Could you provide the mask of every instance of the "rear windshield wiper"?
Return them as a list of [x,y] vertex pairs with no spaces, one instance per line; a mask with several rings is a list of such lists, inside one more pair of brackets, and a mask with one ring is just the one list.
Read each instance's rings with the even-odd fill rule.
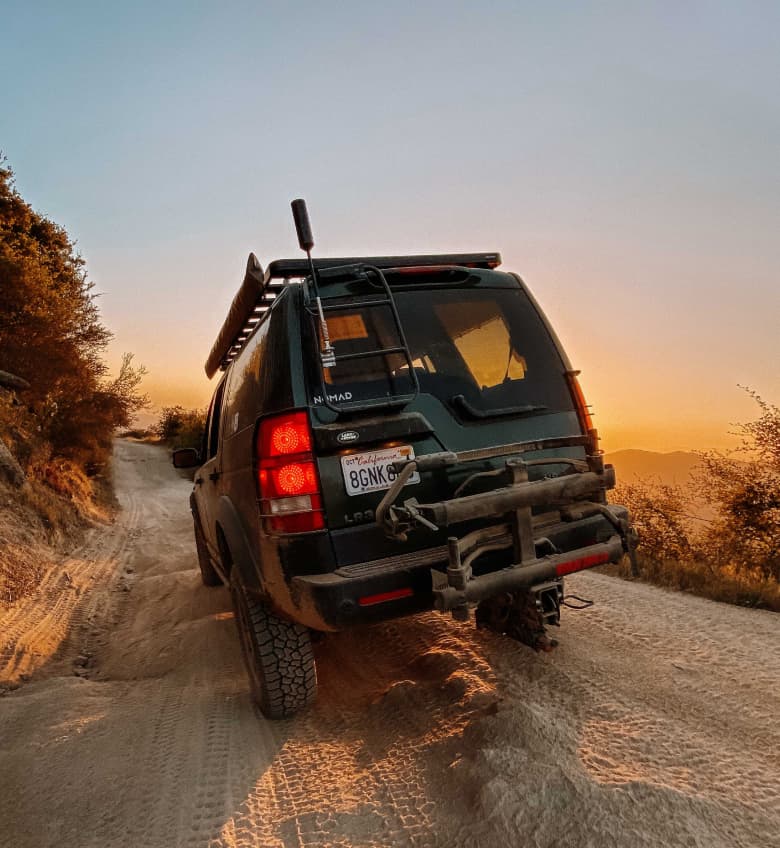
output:
[[544,405],[536,405],[532,404],[483,410],[475,407],[467,400],[463,394],[457,394],[450,399],[450,402],[464,412],[470,417],[476,419],[487,419],[500,417],[527,414],[549,409]]

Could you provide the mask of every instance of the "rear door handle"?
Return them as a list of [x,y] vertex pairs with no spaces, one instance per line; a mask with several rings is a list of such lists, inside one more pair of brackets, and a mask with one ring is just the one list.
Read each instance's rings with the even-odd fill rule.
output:
[[209,478],[212,482],[216,482],[219,478],[221,476],[221,472],[217,471],[213,471],[213,472],[209,474]]
[[201,485],[203,482],[203,478],[201,477],[197,477],[194,481],[196,485]]

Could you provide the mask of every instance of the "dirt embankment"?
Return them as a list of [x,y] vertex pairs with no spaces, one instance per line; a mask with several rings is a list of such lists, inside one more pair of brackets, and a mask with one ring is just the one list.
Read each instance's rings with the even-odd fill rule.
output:
[[60,488],[60,494],[48,484],[37,479],[28,479],[16,486],[6,479],[0,479],[0,612],[34,593],[42,580],[53,577],[51,573],[68,553],[83,541],[87,528],[95,523],[104,524],[111,522],[115,511],[110,483],[107,479],[89,480],[82,471],[63,461],[60,465],[52,462],[51,473],[60,475],[55,483]]
[[250,705],[227,591],[199,586],[187,502],[190,484],[173,474],[161,449],[122,441],[116,449],[116,482],[123,509],[115,525],[92,530],[84,547],[41,584],[37,596],[0,613],[0,680],[32,679],[0,699],[0,845],[27,846],[370,846],[686,846],[767,848],[780,832],[779,702],[780,632],[775,614],[735,608],[589,573],[570,580],[570,589],[596,601],[588,612],[566,612],[557,651],[540,656],[513,642],[433,614],[330,637],[316,646],[321,693],[315,706],[295,720],[265,722]]

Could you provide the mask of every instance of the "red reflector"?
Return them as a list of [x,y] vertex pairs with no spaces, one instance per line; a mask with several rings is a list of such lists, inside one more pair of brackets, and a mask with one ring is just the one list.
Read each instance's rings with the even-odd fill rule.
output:
[[606,552],[580,558],[559,564],[556,568],[556,575],[561,576],[609,562],[609,554]]
[[364,607],[412,596],[413,592],[411,588],[406,587],[383,593],[361,597],[358,601],[359,605]]

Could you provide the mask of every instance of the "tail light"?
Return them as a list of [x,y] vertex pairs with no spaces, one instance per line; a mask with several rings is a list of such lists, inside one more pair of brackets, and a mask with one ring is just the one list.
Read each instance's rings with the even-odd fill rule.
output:
[[566,374],[570,387],[582,432],[587,435],[592,435],[595,443],[598,439],[592,420],[590,409],[586,401],[577,377],[580,371],[570,371]]
[[256,464],[262,513],[271,531],[285,533],[307,532],[324,528],[321,490],[312,445],[310,425],[305,411],[297,411],[269,417],[262,420],[256,436]]

